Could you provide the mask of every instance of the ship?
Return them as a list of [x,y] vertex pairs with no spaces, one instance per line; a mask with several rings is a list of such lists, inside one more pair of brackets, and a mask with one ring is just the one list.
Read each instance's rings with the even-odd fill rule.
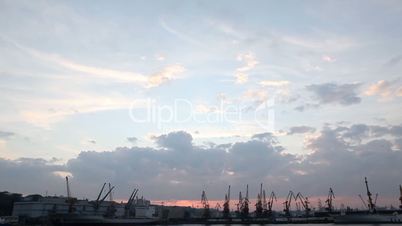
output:
[[[376,206],[376,202],[378,197],[377,193],[373,201],[372,194],[369,189],[367,178],[365,178],[365,183],[367,195],[367,204],[364,200],[360,194],[359,196],[363,203],[368,209],[364,211],[355,211],[343,212],[339,215],[334,215],[334,224],[376,224],[385,223],[389,224],[391,223],[398,224],[402,223],[402,210],[393,210],[381,211],[377,210]],[[402,203],[402,188],[400,185],[401,198],[400,199]]]
[[[67,197],[48,196],[44,197],[40,195],[31,195],[26,197],[20,201],[13,204],[13,216],[24,224],[33,225],[52,225],[56,226],[63,225],[83,225],[87,226],[98,225],[136,225],[153,224],[159,221],[156,211],[156,206],[152,205],[150,201],[137,196],[138,189],[134,189],[126,203],[120,203],[113,201],[112,190],[115,188],[109,184],[109,190],[105,189],[106,183],[104,183],[100,191],[96,200],[90,201],[86,199],[78,199],[71,196],[69,185],[68,177],[66,177]],[[109,197],[108,201],[105,199]]]
[[50,225],[61,226],[95,226],[108,225],[119,226],[144,225],[155,224],[159,222],[159,218],[141,218],[137,217],[131,218],[121,218],[123,217],[115,218],[110,218],[102,216],[96,215],[88,215],[68,214],[63,215],[56,215],[50,216]]
[[334,223],[339,224],[379,224],[390,223],[401,224],[402,222],[402,214],[398,213],[399,212],[395,212],[392,214],[384,214],[378,213],[374,214],[368,213],[359,213],[340,215],[334,217]]

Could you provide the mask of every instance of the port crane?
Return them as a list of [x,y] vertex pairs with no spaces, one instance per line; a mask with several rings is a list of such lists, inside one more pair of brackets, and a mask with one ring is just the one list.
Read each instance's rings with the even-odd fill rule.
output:
[[249,215],[249,204],[250,202],[248,196],[248,185],[247,183],[246,190],[246,194],[245,198],[242,201],[240,211],[242,217],[247,218]]
[[77,199],[72,197],[71,194],[69,182],[69,179],[66,175],[66,186],[67,194],[67,198],[66,202],[68,203],[68,213],[73,213],[75,210],[74,205],[77,200]]
[[237,205],[236,203],[237,208],[237,212],[240,214],[243,201],[243,199],[241,191],[239,193],[239,199]]
[[222,206],[218,203],[216,203],[215,208],[218,212],[220,211],[221,207]]
[[283,201],[284,209],[285,215],[290,216],[290,212],[291,202],[293,198],[296,202],[297,200],[297,199],[293,192],[294,191],[289,191],[289,192],[285,201],[284,203]]
[[301,204],[305,211],[305,215],[308,216],[309,216],[311,209],[309,205],[310,203],[308,199],[308,197],[304,197],[300,192],[296,194],[295,200],[299,199]]
[[274,192],[275,191],[272,191],[268,200],[267,207],[267,211],[268,215],[272,215],[273,212],[272,209],[274,201],[276,202],[277,200],[277,198]]
[[131,215],[130,212],[131,207],[139,190],[140,189],[135,188],[131,194],[125,206],[125,216],[127,217]]
[[209,218],[210,216],[210,212],[208,200],[206,195],[205,191],[202,191],[201,202],[202,205],[204,210],[203,217],[205,218]]
[[399,186],[400,192],[400,196],[399,201],[400,199],[400,204],[399,208],[402,209],[402,185]]
[[114,186],[110,188],[108,192],[102,197],[104,198],[101,198],[101,194],[102,195],[106,185],[106,183],[104,183],[99,193],[97,198],[94,202],[94,208],[96,212],[98,210],[101,203],[107,198],[114,188]]
[[335,199],[335,196],[333,191],[332,188],[329,188],[328,196],[325,202],[327,205],[326,209],[328,212],[332,212],[333,210],[333,199]]
[[376,212],[376,204],[378,196],[378,192],[376,195],[374,201],[373,201],[372,197],[372,193],[370,192],[368,184],[367,177],[365,177],[366,192],[367,192],[368,199],[368,203],[365,202],[361,195],[359,195],[360,198],[365,206],[368,207],[369,211],[369,212],[374,213]]
[[263,184],[261,183],[260,187],[260,191],[258,195],[257,196],[257,201],[255,205],[256,207],[255,213],[256,217],[262,217],[263,215],[264,209],[263,202],[262,198],[263,200],[263,193],[262,188]]
[[229,218],[230,216],[230,192],[231,186],[229,185],[227,194],[225,194],[225,201],[223,205],[223,217],[225,218]]
[[117,210],[114,204],[112,190],[111,182],[110,184],[109,182],[108,186],[110,191],[111,191],[109,194],[109,199],[110,205],[108,207],[105,215],[108,217],[113,217],[115,214]]
[[268,204],[267,202],[265,189],[263,190],[262,199],[263,215],[267,215]]

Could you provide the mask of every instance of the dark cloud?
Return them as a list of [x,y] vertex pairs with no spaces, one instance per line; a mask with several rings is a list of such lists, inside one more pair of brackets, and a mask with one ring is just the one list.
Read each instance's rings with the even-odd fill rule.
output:
[[92,144],[96,144],[96,140],[88,140],[88,142]]
[[0,138],[9,138],[15,135],[15,133],[6,131],[0,131]]
[[40,159],[22,158],[15,160],[8,160],[0,158],[0,181],[3,181],[0,185],[0,190],[7,190],[11,192],[17,192],[27,194],[37,193],[42,195],[49,191],[51,195],[56,194],[64,194],[64,178],[56,175],[55,172],[64,171],[66,167],[59,165],[53,164],[53,162]]
[[[54,173],[58,171],[67,171],[72,174],[71,185],[74,194],[80,197],[94,198],[102,182],[111,182],[117,187],[115,198],[127,198],[132,187],[138,187],[145,196],[152,199],[197,199],[201,190],[206,189],[211,200],[222,198],[227,185],[231,184],[234,192],[244,188],[244,184],[250,184],[250,195],[253,196],[258,189],[258,184],[262,182],[282,196],[290,189],[310,195],[324,195],[331,185],[338,195],[347,195],[354,196],[364,191],[362,180],[366,175],[374,186],[373,190],[384,196],[396,195],[396,185],[402,181],[402,163],[401,137],[397,135],[399,126],[377,126],[361,124],[347,126],[326,126],[314,137],[309,138],[304,145],[311,154],[300,156],[286,153],[285,149],[271,133],[254,134],[249,140],[241,142],[197,146],[193,142],[192,136],[184,131],[173,132],[153,138],[159,148],[121,147],[111,151],[100,152],[88,151],[82,152],[75,158],[71,159],[64,165],[57,165],[52,161],[38,159],[0,160],[0,180],[8,182],[0,184],[0,190],[9,190],[18,192],[35,193],[49,191],[49,193],[65,194],[63,178]],[[300,126],[292,132],[313,131],[313,128]]]
[[[301,187],[298,189],[303,190],[303,186],[309,185],[309,192],[316,193],[322,191],[326,187],[333,186],[339,194],[347,194],[351,195],[364,192],[362,185],[362,177],[368,176],[374,189],[382,195],[395,195],[397,191],[397,186],[402,180],[402,176],[400,173],[402,170],[402,150],[398,147],[394,147],[392,141],[369,134],[372,126],[354,125],[350,127],[324,128],[318,137],[309,140],[306,146],[312,153],[301,162],[299,170],[306,172],[306,174],[292,179],[295,183],[295,187]],[[353,142],[350,138],[356,139],[360,139],[364,142],[358,143]]]
[[289,135],[304,133],[312,133],[316,131],[316,129],[312,127],[306,126],[294,126],[296,127],[291,127],[287,133]]
[[294,110],[301,112],[302,112],[309,109],[315,109],[319,107],[321,105],[317,104],[313,104],[308,103],[301,105],[300,105],[294,108]]
[[321,84],[315,84],[307,86],[306,89],[314,93],[314,97],[319,101],[319,104],[329,104],[333,103],[347,106],[348,105],[357,104],[361,102],[361,98],[358,95],[356,91],[359,88],[360,84],[346,84],[326,83]]
[[192,139],[193,139],[191,135],[183,131],[179,131],[177,132],[173,132],[166,135],[163,135],[159,136],[153,138],[160,147],[168,148],[170,149],[183,151],[192,149]]
[[127,137],[127,141],[133,144],[136,144],[138,140],[138,138],[134,137]]

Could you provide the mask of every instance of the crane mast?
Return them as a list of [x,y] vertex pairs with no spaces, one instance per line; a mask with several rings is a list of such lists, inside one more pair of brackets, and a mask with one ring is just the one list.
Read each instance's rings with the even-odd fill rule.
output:
[[262,197],[263,196],[262,192],[262,188],[263,184],[261,183],[260,187],[260,191],[258,195],[257,196],[257,201],[255,205],[256,206],[256,210],[255,211],[256,217],[262,217],[263,215],[263,210],[264,212]]
[[400,196],[399,201],[400,199],[400,204],[399,208],[402,209],[402,185],[399,186],[400,192]]
[[223,205],[223,217],[225,218],[229,218],[230,216],[230,190],[231,186],[229,185],[227,194],[225,196],[225,201]]
[[237,212],[240,214],[242,206],[243,200],[242,194],[240,190],[239,195],[238,203],[236,204],[237,208]]
[[66,177],[66,186],[67,194],[67,198],[66,202],[68,203],[68,213],[73,213],[75,211],[74,204],[76,200],[76,199],[71,196],[71,193],[69,184],[69,180],[67,176]]
[[69,184],[69,180],[67,176],[66,177],[66,184],[67,194],[67,198],[70,199],[71,197],[70,188]]
[[333,210],[333,199],[335,199],[335,196],[331,187],[329,190],[328,196],[325,202],[327,205],[326,209],[328,212],[332,212]]
[[205,191],[202,191],[201,202],[203,206],[204,210],[203,217],[205,218],[209,218],[210,216],[210,212],[208,200],[206,195]]
[[248,189],[248,185],[247,183],[246,190],[246,195],[244,199],[243,200],[241,207],[241,213],[242,217],[247,218],[249,214],[249,206]]

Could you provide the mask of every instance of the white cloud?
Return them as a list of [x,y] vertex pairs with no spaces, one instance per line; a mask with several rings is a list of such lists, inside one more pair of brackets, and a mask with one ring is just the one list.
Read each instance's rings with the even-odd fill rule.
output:
[[259,84],[264,87],[281,87],[286,86],[290,84],[290,82],[285,80],[264,80],[266,81],[261,81]]
[[326,62],[331,63],[335,62],[337,60],[335,58],[328,55],[323,55],[321,59]]
[[80,113],[85,113],[110,110],[123,109],[128,109],[131,107],[142,107],[146,105],[146,100],[133,99],[119,95],[104,95],[85,93],[82,92],[69,95],[64,95],[56,99],[50,98],[31,98],[27,97],[22,100],[19,113],[18,113],[22,120],[34,125],[45,128],[50,128],[50,125],[60,121],[68,116]]
[[159,61],[165,61],[166,59],[166,57],[162,54],[156,54],[155,57],[156,60]]
[[381,80],[376,83],[371,85],[365,90],[364,94],[368,96],[379,96],[384,100],[389,100],[395,98],[393,97],[398,97],[402,96],[402,85],[399,80],[389,81],[385,80]]
[[[179,75],[185,71],[184,67],[180,64],[168,65],[153,74],[149,76],[139,73],[128,71],[118,70],[100,67],[86,65],[84,64],[78,63],[60,56],[56,54],[51,54],[36,50],[22,45],[18,43],[7,38],[2,38],[13,44],[19,49],[24,51],[37,58],[41,60],[56,64],[61,67],[72,71],[79,72],[92,76],[92,78],[101,79],[106,79],[111,82],[115,82],[132,83],[141,86],[145,88],[149,88],[159,86],[169,81],[179,78]],[[157,60],[164,60],[164,56],[159,56]]]
[[256,67],[256,66],[259,62],[256,59],[253,53],[242,53],[244,54],[240,54],[237,56],[237,60],[243,63],[244,63],[244,65],[236,69],[235,74],[235,78],[236,78],[235,82],[239,84],[242,84],[247,82],[248,80],[248,72]]
[[146,87],[148,88],[160,86],[160,85],[173,80],[180,78],[180,75],[185,71],[184,67],[178,64],[174,65],[171,65],[164,68],[160,71],[156,73],[151,75],[148,80],[147,83]]

